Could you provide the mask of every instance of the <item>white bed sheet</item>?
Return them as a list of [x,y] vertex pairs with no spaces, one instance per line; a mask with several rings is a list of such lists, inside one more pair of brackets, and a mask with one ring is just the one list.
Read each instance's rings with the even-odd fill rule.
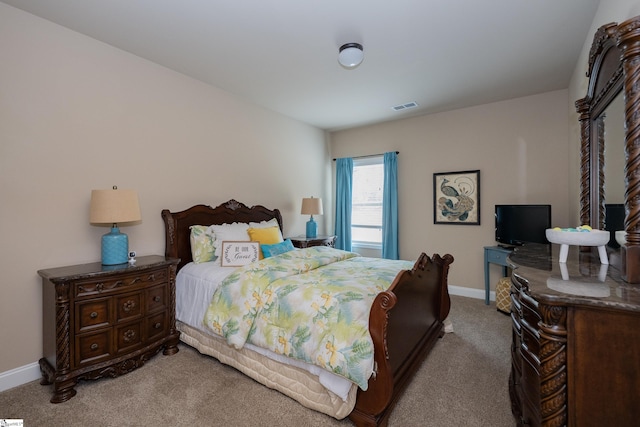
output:
[[[219,284],[237,268],[233,267],[223,267],[215,262],[211,262],[196,264],[192,262],[182,267],[176,277],[176,319],[209,335],[215,335],[203,325],[204,316],[213,295]],[[347,402],[349,391],[353,383],[346,379],[313,365],[283,356],[262,348],[247,343],[245,347],[274,360],[301,368],[318,377],[320,384]]]

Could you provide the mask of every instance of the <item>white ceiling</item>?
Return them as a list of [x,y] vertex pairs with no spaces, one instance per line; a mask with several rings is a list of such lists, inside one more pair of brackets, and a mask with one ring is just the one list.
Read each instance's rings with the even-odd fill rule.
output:
[[[567,88],[600,0],[230,0],[1,0],[6,3],[207,83],[298,120],[330,131],[416,115],[443,111]],[[338,47],[347,42],[358,42],[364,46],[365,59],[359,67],[348,71],[337,63]],[[417,101],[419,108],[396,113],[392,106]]]

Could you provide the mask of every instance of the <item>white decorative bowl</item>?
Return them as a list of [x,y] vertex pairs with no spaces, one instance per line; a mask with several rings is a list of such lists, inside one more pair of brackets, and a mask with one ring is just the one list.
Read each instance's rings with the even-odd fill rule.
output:
[[571,245],[590,246],[602,246],[607,244],[610,239],[610,231],[597,230],[595,229],[588,232],[574,231],[564,231],[562,230],[546,229],[546,236],[550,243]]
[[597,246],[600,259],[602,264],[608,264],[608,257],[605,246],[610,239],[610,232],[601,230],[594,229],[590,231],[568,231],[562,230],[546,229],[545,233],[548,241],[552,243],[560,244],[559,263],[565,263],[567,258],[569,245],[590,246]]
[[618,244],[622,246],[626,245],[626,231],[622,230],[618,230],[620,231],[615,231],[615,238]]

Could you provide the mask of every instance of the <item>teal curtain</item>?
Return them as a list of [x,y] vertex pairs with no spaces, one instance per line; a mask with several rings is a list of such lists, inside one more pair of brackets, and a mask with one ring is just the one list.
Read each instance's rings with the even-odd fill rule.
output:
[[348,251],[352,251],[351,223],[352,207],[352,194],[353,158],[340,158],[336,160],[336,201],[335,224],[335,234],[337,237],[335,244],[336,248]]
[[384,176],[383,199],[382,232],[382,258],[390,259],[399,260],[398,235],[398,195],[397,172],[397,152],[388,152],[384,154]]

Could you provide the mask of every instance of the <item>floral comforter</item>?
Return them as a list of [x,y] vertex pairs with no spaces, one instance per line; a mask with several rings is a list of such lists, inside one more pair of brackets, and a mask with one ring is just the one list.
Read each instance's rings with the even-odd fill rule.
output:
[[225,338],[229,344],[240,350],[246,342],[320,367],[351,380],[365,391],[373,369],[373,345],[368,329],[370,308],[377,294],[389,287],[400,270],[413,268],[412,262],[360,257],[354,253],[326,247],[312,247],[289,252],[261,260],[240,268],[225,279],[214,294],[204,319],[205,325],[215,333]]

